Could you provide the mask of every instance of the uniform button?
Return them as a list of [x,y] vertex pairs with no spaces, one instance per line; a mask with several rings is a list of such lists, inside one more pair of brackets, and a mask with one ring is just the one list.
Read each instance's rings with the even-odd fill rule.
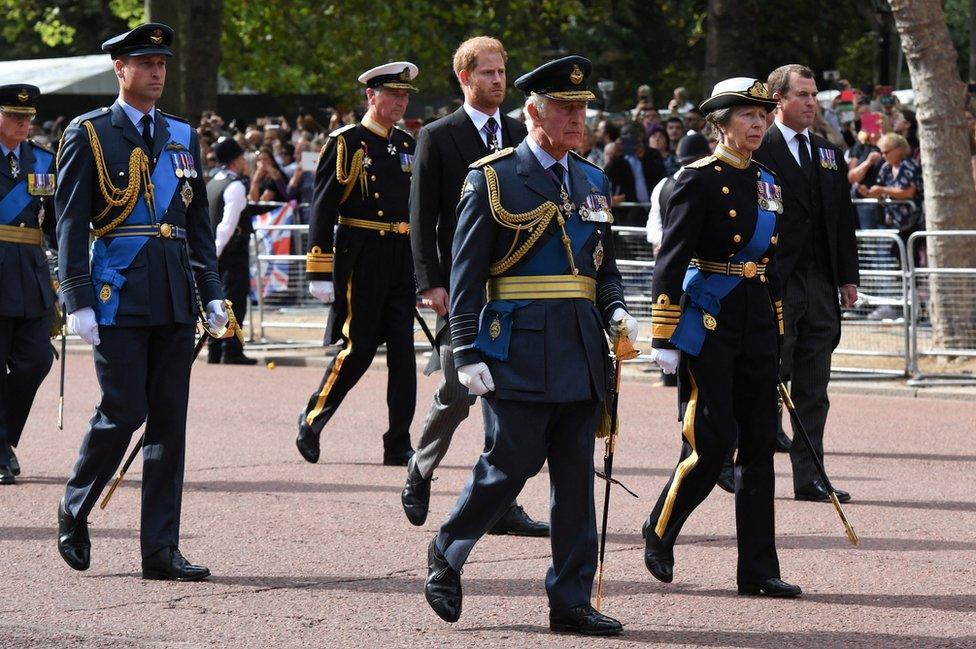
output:
[[722,189],[723,194],[724,194],[728,195],[730,192],[730,190],[728,186],[723,186]]
[[26,227],[26,224],[22,222],[19,225],[19,227],[23,228]]
[[777,243],[777,236],[775,235],[773,235],[770,239],[771,244],[776,245]]
[[761,263],[765,264],[769,263],[769,259],[768,257],[764,257],[763,259],[762,257]]
[[374,194],[374,199],[378,199],[380,198],[380,194],[377,192],[375,193]]
[[387,231],[381,230],[379,232],[379,236],[385,236],[386,232]]
[[733,236],[733,241],[737,243],[741,242],[742,237],[738,234],[737,234]]
[[377,214],[379,217],[383,217],[384,216],[384,212],[383,210],[379,210],[377,213]]
[[757,178],[761,178],[761,172],[757,171]]
[[761,275],[763,276],[760,276],[760,280],[762,283],[766,283],[767,279],[765,275]]
[[731,218],[735,218],[737,215],[737,214],[736,210],[732,209],[733,210],[729,210],[729,215]]
[[719,171],[723,170],[721,169],[723,168],[719,165],[714,165],[714,170]]
[[370,180],[375,182],[377,179],[375,175],[371,175],[370,178]]

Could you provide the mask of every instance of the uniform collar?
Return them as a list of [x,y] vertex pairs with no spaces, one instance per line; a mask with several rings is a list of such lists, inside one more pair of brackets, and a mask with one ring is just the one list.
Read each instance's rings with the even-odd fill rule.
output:
[[362,118],[361,123],[366,129],[383,138],[387,138],[389,136],[391,129],[388,129],[374,120],[367,114]]
[[477,131],[481,131],[483,129],[489,118],[493,117],[500,128],[501,125],[501,116],[500,109],[496,108],[495,112],[490,115],[484,113],[466,103],[464,103],[462,107],[473,123]]
[[0,149],[4,158],[6,158],[12,150],[16,159],[20,160],[21,154],[22,143],[11,149],[8,148],[4,145],[0,144]]
[[739,169],[744,169],[748,167],[752,157],[745,157],[736,151],[727,146],[722,143],[718,143],[713,154],[719,159],[733,167]]
[[541,148],[533,138],[529,135],[525,140],[529,148],[544,169],[548,169],[554,164],[559,163],[568,173],[569,169],[568,158],[568,153],[563,156],[559,161]]
[[151,108],[148,113],[144,113],[128,104],[120,97],[117,101],[126,115],[141,134],[141,120],[144,115],[149,115],[151,122],[155,123],[155,107]]

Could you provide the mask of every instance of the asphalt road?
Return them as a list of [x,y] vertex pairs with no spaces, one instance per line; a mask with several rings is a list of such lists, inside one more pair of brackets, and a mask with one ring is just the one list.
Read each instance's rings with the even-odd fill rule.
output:
[[[433,485],[432,512],[425,527],[409,526],[398,503],[405,471],[380,465],[386,416],[384,369],[371,369],[324,432],[322,459],[317,466],[302,461],[293,444],[296,414],[319,379],[322,368],[195,366],[190,407],[181,548],[190,560],[210,566],[214,577],[191,585],[141,580],[138,533],[140,460],[106,510],[92,513],[93,567],[83,574],[68,569],[56,551],[56,504],[98,394],[91,359],[71,354],[64,432],[56,430],[57,371],[44,384],[18,452],[24,471],[17,486],[0,487],[0,647],[533,647],[636,646],[691,647],[976,647],[976,451],[976,402],[848,394],[834,395],[827,445],[827,468],[837,486],[851,491],[854,501],[846,507],[863,543],[851,548],[831,506],[793,501],[788,457],[777,455],[777,534],[783,577],[805,588],[801,600],[783,601],[739,597],[735,591],[735,535],[732,497],[717,489],[689,520],[676,552],[675,582],[666,586],[649,577],[643,565],[640,527],[678,457],[679,439],[673,390],[626,382],[615,474],[642,497],[637,501],[617,489],[611,505],[605,610],[626,623],[625,634],[618,639],[595,640],[549,635],[543,578],[549,559],[548,540],[487,537],[476,547],[463,574],[464,612],[458,624],[445,624],[428,609],[422,594],[426,546],[455,500],[483,443],[479,407],[460,429]],[[545,471],[528,483],[520,501],[533,516],[547,518],[548,482]],[[436,380],[421,376],[414,439]]]

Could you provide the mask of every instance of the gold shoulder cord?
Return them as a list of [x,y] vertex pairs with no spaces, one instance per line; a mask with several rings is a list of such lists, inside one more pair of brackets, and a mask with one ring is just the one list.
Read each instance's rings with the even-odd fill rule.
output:
[[340,204],[346,201],[358,178],[362,196],[366,196],[368,192],[368,181],[364,164],[365,153],[361,148],[356,150],[352,157],[348,171],[345,170],[346,149],[344,139],[341,135],[336,135],[337,155],[336,178],[339,183],[346,187],[340,199]]
[[95,236],[99,237],[115,228],[127,218],[134,208],[139,197],[140,185],[145,187],[144,197],[147,205],[154,212],[154,187],[151,181],[148,155],[139,147],[135,148],[130,155],[128,171],[129,175],[128,185],[123,189],[116,188],[112,182],[95,128],[89,120],[83,123],[88,134],[98,176],[100,191],[106,203],[105,209],[91,220],[93,224],[103,220],[113,208],[121,208],[119,215],[107,224],[100,227],[93,227]]
[[[490,265],[489,272],[493,277],[506,271],[519,261],[532,247],[541,236],[559,210],[554,203],[547,201],[529,212],[521,213],[510,213],[501,204],[497,173],[489,166],[484,166],[484,171],[488,192],[489,203],[493,219],[503,227],[517,231],[511,247],[502,259]],[[515,250],[520,232],[524,229],[531,234],[519,248]]]

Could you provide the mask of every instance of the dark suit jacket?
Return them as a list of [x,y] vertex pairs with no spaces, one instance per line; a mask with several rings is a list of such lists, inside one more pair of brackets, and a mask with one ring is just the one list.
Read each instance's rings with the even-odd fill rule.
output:
[[[773,123],[765,134],[762,145],[753,155],[756,160],[773,171],[782,187],[785,210],[778,220],[780,240],[776,255],[780,273],[784,286],[796,265],[812,232],[812,226],[822,220],[825,227],[825,236],[831,265],[828,274],[837,286],[859,283],[857,247],[855,233],[855,213],[851,202],[847,171],[842,152],[826,139],[811,133],[812,158],[819,181],[822,207],[820,215],[814,214],[805,180],[801,170],[790,152],[779,128]],[[821,149],[833,150],[837,169],[826,169],[821,164]]]
[[[422,128],[418,136],[409,201],[412,249],[418,291],[449,286],[451,266],[451,247],[457,220],[456,212],[462,186],[470,164],[490,153],[462,106],[450,115]],[[502,147],[517,147],[528,133],[523,123],[502,114]]]

